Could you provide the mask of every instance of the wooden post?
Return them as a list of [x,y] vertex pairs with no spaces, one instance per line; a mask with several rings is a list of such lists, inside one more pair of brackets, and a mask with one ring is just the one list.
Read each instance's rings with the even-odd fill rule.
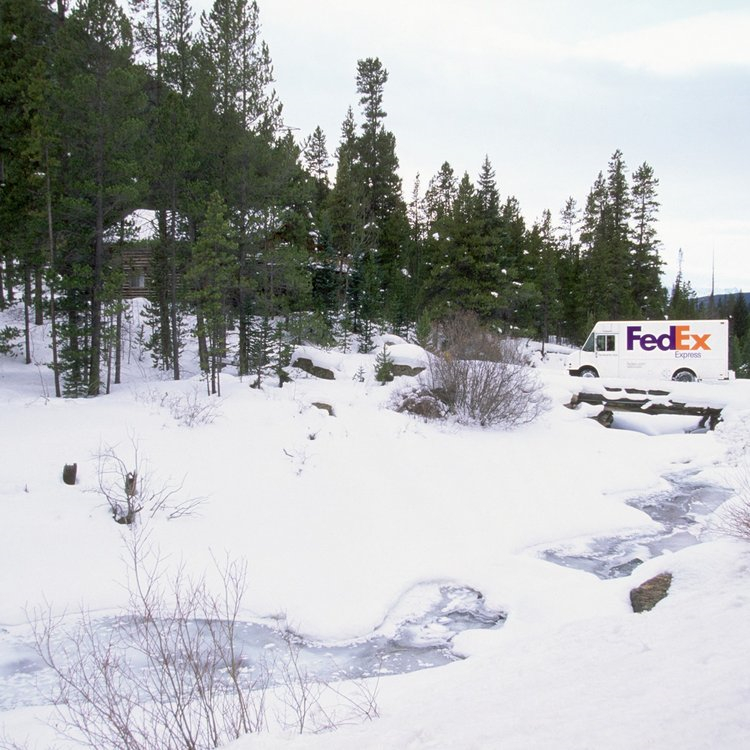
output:
[[63,480],[65,484],[70,485],[75,485],[76,481],[77,469],[77,463],[64,465],[63,474]]

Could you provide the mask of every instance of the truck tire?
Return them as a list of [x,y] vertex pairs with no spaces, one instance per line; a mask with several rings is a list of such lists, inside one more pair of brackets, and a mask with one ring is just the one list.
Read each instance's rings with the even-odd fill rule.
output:
[[685,368],[683,368],[678,370],[673,374],[672,379],[673,381],[686,382],[696,382],[697,378],[696,374],[692,370]]
[[580,369],[579,374],[580,377],[589,378],[598,378],[598,373],[595,368],[587,366]]

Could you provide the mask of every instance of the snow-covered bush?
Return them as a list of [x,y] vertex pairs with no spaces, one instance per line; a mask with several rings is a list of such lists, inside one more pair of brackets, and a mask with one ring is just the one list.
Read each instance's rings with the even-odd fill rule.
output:
[[717,516],[717,528],[720,533],[750,542],[750,464],[746,463],[740,469],[738,485],[736,495],[719,509]]
[[194,388],[191,392],[176,395],[172,395],[168,392],[163,392],[156,388],[151,388],[135,393],[135,400],[148,404],[166,408],[174,419],[180,424],[189,428],[213,423],[220,413],[218,402],[207,397],[202,393],[202,389]]
[[518,341],[499,335],[480,323],[473,313],[461,312],[438,324],[436,339],[439,343],[439,350],[431,357],[424,381],[432,394],[441,400],[460,421],[484,426],[499,425],[510,428],[533,421],[548,407],[542,386],[529,364],[528,359]]
[[429,388],[423,385],[418,385],[401,390],[395,394],[391,404],[394,410],[401,413],[405,412],[429,420],[438,419],[445,419],[449,414],[448,406],[431,392]]
[[499,425],[510,428],[531,422],[546,410],[548,403],[541,384],[532,370],[521,361],[512,343],[508,341],[505,361],[496,361],[481,359],[460,359],[449,353],[437,355],[431,359],[427,377],[431,392],[448,406],[449,410],[462,422],[478,424],[482,426]]

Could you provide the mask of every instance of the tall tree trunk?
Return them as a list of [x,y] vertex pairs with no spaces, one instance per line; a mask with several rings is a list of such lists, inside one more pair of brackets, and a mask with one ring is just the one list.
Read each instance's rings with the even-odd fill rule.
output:
[[31,364],[31,347],[30,324],[30,311],[32,295],[32,286],[31,269],[27,264],[24,268],[24,292],[23,296],[24,312],[24,327],[25,349],[25,364]]
[[40,265],[35,268],[34,281],[34,297],[35,319],[35,325],[42,326],[44,321],[43,312],[43,273],[42,266]]
[[94,259],[94,275],[91,302],[91,328],[89,350],[90,354],[89,363],[88,396],[95,396],[99,394],[101,383],[101,352],[102,318],[103,261],[104,250],[103,243],[103,204],[100,188],[97,202],[96,233]]
[[116,319],[115,346],[115,384],[121,384],[121,379],[122,346],[122,314],[123,316],[122,304],[118,308]]
[[155,332],[158,338],[158,349],[160,353],[162,369],[167,370],[172,369],[172,342],[170,304],[169,255],[172,242],[168,228],[166,209],[159,209],[157,213],[158,229],[158,273],[162,276],[156,284],[152,278],[152,289],[156,287],[156,304],[158,308],[158,322],[159,330]]
[[[105,165],[103,124],[99,126],[97,136],[96,159],[96,181],[97,185],[96,202],[94,264],[93,271],[93,285],[91,303],[91,330],[88,390],[88,396],[95,396],[99,394],[101,382],[101,355],[102,309],[104,258],[104,176]],[[99,89],[97,98],[99,107],[100,123],[104,122],[102,94]]]
[[56,397],[61,397],[61,393],[59,369],[57,327],[55,297],[55,247],[53,225],[51,185],[50,181],[48,147],[45,142],[44,150],[47,215],[48,242],[50,273],[50,312],[53,368],[55,391]]
[[7,304],[11,304],[15,299],[13,284],[13,261],[11,257],[6,254],[5,259],[5,281],[6,285],[5,288]]

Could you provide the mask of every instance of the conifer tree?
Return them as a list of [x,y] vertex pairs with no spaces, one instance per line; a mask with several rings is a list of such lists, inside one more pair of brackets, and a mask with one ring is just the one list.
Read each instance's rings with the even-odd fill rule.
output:
[[196,115],[192,96],[196,86],[198,52],[192,30],[194,15],[188,0],[141,0],[130,3],[136,13],[136,37],[151,75],[153,96],[148,121],[150,149],[144,161],[149,185],[149,203],[155,207],[157,220],[151,264],[151,305],[154,337],[158,338],[159,366],[166,370],[171,369],[175,379],[180,379],[181,321],[181,304],[179,278],[183,268],[188,227],[186,223],[193,175],[197,172]]
[[358,268],[363,261],[366,249],[373,247],[375,242],[374,227],[367,224],[365,212],[365,188],[360,178],[356,126],[352,109],[349,108],[342,124],[340,140],[336,153],[337,161],[335,184],[329,195],[326,213],[330,226],[331,241],[335,258],[335,269],[336,277],[339,281],[336,295],[339,309],[343,310],[350,297],[350,281],[353,269]]
[[[358,158],[355,176],[363,188],[362,204],[365,226],[371,227],[374,235],[372,249],[376,251],[375,258],[381,285],[387,294],[401,274],[403,266],[401,255],[408,240],[409,230],[405,206],[401,192],[401,181],[397,172],[399,164],[395,149],[395,136],[384,128],[383,121],[387,114],[383,108],[384,87],[389,75],[378,58],[366,58],[357,62],[357,90],[363,115],[362,133],[356,142]],[[391,304],[392,309],[399,308],[398,304]]]
[[[106,274],[109,268],[107,232],[139,204],[138,162],[145,88],[141,72],[132,65],[132,38],[130,24],[115,0],[81,0],[61,29],[61,59],[57,61],[62,78],[60,100],[62,144],[66,157],[60,168],[65,180],[65,214],[77,241],[68,247],[66,262],[70,270],[87,265],[93,272],[82,277],[70,288],[88,292],[88,327],[85,337],[67,344],[76,352],[87,351],[87,395],[98,395],[101,386],[102,320]],[[79,298],[66,300],[74,320],[81,312]],[[74,325],[68,330],[69,336],[79,336]]]
[[469,175],[465,173],[459,185],[449,218],[444,218],[440,222],[445,232],[445,239],[438,246],[439,255],[435,259],[427,285],[427,292],[431,307],[440,314],[461,309],[474,312],[484,320],[496,320],[501,317],[505,302],[503,298],[504,284],[498,259],[497,246],[493,234],[487,231],[483,206]]
[[218,191],[214,191],[207,206],[205,219],[201,232],[194,245],[192,259],[187,273],[188,297],[194,308],[196,319],[196,334],[198,339],[201,368],[205,375],[209,394],[220,394],[220,374],[223,360],[226,355],[226,324],[229,308],[229,295],[232,281],[235,277],[237,261],[237,241],[235,233],[226,215],[227,211],[224,201]]
[[448,162],[444,162],[439,171],[429,182],[425,195],[425,206],[428,223],[433,226],[442,218],[450,215],[457,192],[458,182],[453,169]]
[[682,270],[683,254],[682,248],[678,253],[678,271],[672,288],[667,309],[668,316],[673,319],[693,319],[698,317],[698,312],[696,298],[696,294],[692,288],[690,282],[684,278]]
[[657,198],[658,179],[654,176],[653,168],[645,162],[633,173],[631,190],[632,202],[632,217],[631,284],[633,300],[640,317],[651,318],[663,315],[665,302],[661,280],[661,262],[658,252],[659,243],[655,226],[659,205]]
[[274,137],[281,127],[281,106],[272,85],[274,78],[268,46],[261,38],[258,4],[252,0],[214,0],[211,10],[201,15],[204,72],[217,118],[209,111],[204,113],[204,129],[201,148],[205,172],[214,188],[219,190],[235,216],[238,234],[237,255],[237,275],[234,282],[235,315],[239,321],[238,366],[240,374],[247,374],[249,366],[249,327],[254,305],[252,272],[255,264],[250,261],[263,251],[262,227],[265,213],[274,202],[268,191],[268,174],[274,159]]
[[316,210],[320,210],[328,193],[330,188],[328,172],[333,165],[327,150],[326,138],[321,128],[317,126],[311,136],[305,139],[302,148],[302,153],[307,170],[312,176],[315,182],[315,202]]
[[559,242],[560,255],[558,265],[558,276],[560,288],[561,317],[560,334],[575,341],[581,340],[588,332],[586,328],[585,284],[586,280],[581,270],[581,247],[578,234],[578,229],[580,222],[580,212],[574,197],[569,197],[560,213]]

